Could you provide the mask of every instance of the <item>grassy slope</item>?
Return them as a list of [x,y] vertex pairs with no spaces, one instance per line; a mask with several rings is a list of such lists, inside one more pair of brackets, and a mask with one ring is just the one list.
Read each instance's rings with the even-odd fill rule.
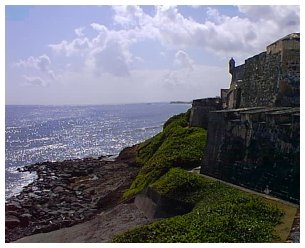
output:
[[171,198],[180,200],[195,204],[194,208],[190,213],[183,215],[161,220],[148,225],[136,228],[114,238],[114,242],[265,242],[284,241],[287,237],[287,232],[283,233],[283,225],[285,222],[281,224],[284,213],[293,212],[293,208],[277,202],[273,202],[250,194],[216,181],[191,173],[179,168],[173,168],[151,186],[161,194]]
[[136,160],[142,165],[142,169],[130,188],[125,194],[126,198],[134,195],[149,185],[162,194],[170,198],[194,204],[194,208],[189,214],[161,220],[153,223],[127,232],[114,238],[114,242],[259,242],[284,241],[287,237],[296,209],[281,203],[260,198],[218,182],[174,167],[187,168],[199,166],[206,138],[206,131],[200,128],[187,128],[188,113],[171,117],[164,125],[163,132],[141,144]]
[[172,167],[193,168],[200,165],[203,152],[203,148],[206,142],[206,130],[199,128],[191,128],[187,127],[188,123],[187,122],[189,115],[188,111],[186,114],[177,115],[171,118],[164,124],[163,131],[150,139],[141,144],[138,151],[137,162],[142,165],[142,167],[137,177],[132,184],[130,188],[124,195],[125,199],[138,193],[150,184],[156,181]]

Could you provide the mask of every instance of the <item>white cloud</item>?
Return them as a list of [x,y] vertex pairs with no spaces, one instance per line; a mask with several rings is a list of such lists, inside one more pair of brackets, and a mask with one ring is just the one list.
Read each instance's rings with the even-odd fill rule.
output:
[[232,17],[221,14],[215,8],[209,8],[207,13],[208,17],[206,21],[200,23],[185,17],[180,13],[176,7],[157,7],[156,15],[153,18],[154,25],[158,30],[160,35],[158,37],[163,44],[169,47],[183,48],[192,47],[200,47],[222,56],[227,57],[231,55],[242,57],[261,51],[271,42],[291,32],[299,32],[299,6],[263,6],[239,7],[239,10],[247,16],[243,17],[235,16]]
[[180,67],[185,68],[189,70],[193,70],[193,66],[194,62],[190,57],[185,51],[179,50],[175,55],[175,59],[174,63]]
[[47,74],[51,80],[56,80],[58,78],[55,74],[53,70],[49,70],[48,69]]
[[[68,96],[72,99],[75,95],[85,104],[89,96],[94,96],[104,102],[114,103],[118,101],[118,97],[113,97],[114,94],[120,95],[120,100],[127,102],[131,99],[142,101],[159,101],[171,99],[185,99],[190,100],[195,98],[213,96],[219,93],[219,89],[228,86],[229,81],[227,68],[213,67],[204,66],[193,60],[187,52],[198,51],[208,52],[223,58],[234,56],[242,60],[263,50],[271,42],[290,33],[299,31],[299,6],[239,6],[238,9],[243,15],[230,16],[223,14],[215,8],[208,8],[206,19],[201,22],[196,21],[183,15],[176,6],[157,6],[152,13],[146,14],[140,6],[113,6],[113,28],[106,26],[101,23],[92,23],[88,26],[83,26],[74,30],[75,36],[70,40],[62,40],[55,44],[50,44],[49,48],[59,56],[53,57],[63,66],[55,71],[53,67],[54,63],[47,54],[36,57],[32,56],[15,64],[27,71],[20,74],[27,85],[46,86],[53,80],[60,82],[56,87],[50,86],[47,90],[62,86],[62,91],[55,91],[62,95],[61,104],[66,101],[64,92],[74,92]],[[153,70],[149,68],[143,69],[145,65],[154,65],[155,61],[144,61],[152,51],[136,54],[136,51],[150,50],[150,44],[156,45],[156,56],[167,68],[172,66],[171,61],[177,66],[170,70]],[[32,71],[37,72],[36,76],[29,76]],[[89,31],[94,31],[93,37],[88,35]],[[152,42],[144,44],[148,40]],[[139,64],[141,69],[137,69]]]
[[86,64],[90,66],[90,68],[94,70],[96,74],[104,73],[108,73],[112,74],[116,76],[125,76],[129,75],[129,65],[133,63],[143,62],[143,58],[136,56],[131,53],[129,49],[131,45],[140,41],[142,36],[141,32],[132,29],[128,30],[123,29],[118,31],[110,30],[104,26],[96,23],[92,23],[91,26],[94,30],[98,32],[98,35],[92,39],[91,44],[92,44],[91,49],[87,56]]
[[114,19],[115,22],[125,27],[132,27],[141,24],[142,19],[145,15],[146,16],[143,11],[139,6],[125,5],[123,6],[114,6],[112,7],[115,12]]
[[42,55],[38,57],[35,57],[31,56],[25,60],[18,60],[20,61],[14,64],[17,66],[28,68],[35,68],[45,72],[46,71],[47,71],[51,63],[51,61],[49,57],[45,54]]
[[96,75],[100,76],[101,73],[109,73],[115,76],[123,77],[129,75],[129,72],[127,64],[127,60],[128,60],[125,56],[123,51],[119,43],[114,40],[109,40],[104,47],[94,49],[90,54],[87,60],[87,65],[93,70]]
[[93,23],[89,25],[95,30],[99,32],[107,32],[108,31],[107,27],[106,27],[103,25],[97,23]]
[[45,71],[47,71],[51,63],[51,62],[50,58],[46,55],[44,55],[40,56],[37,60],[37,66],[40,70]]
[[134,59],[130,51],[130,46],[147,39],[158,40],[166,47],[170,49],[185,49],[191,47],[199,47],[223,57],[232,57],[230,56],[244,57],[262,50],[271,42],[291,32],[299,32],[299,6],[238,6],[238,10],[244,15],[238,16],[229,16],[222,14],[215,8],[208,8],[207,13],[207,19],[202,22],[198,22],[181,14],[176,6],[156,6],[154,16],[147,15],[140,6],[113,6],[114,15],[113,19],[116,24],[121,26],[121,28],[109,29],[104,25],[97,23],[91,23],[91,28],[98,32],[97,36],[92,39],[84,36],[83,30],[85,27],[75,29],[76,38],[71,41],[64,40],[57,44],[53,44],[49,45],[53,51],[67,55],[65,56],[78,55],[85,56],[91,53],[95,48],[103,48],[106,44],[108,39],[114,39],[123,51],[125,57],[129,59],[128,63]]
[[98,34],[91,39],[83,35],[83,27],[75,30],[76,38],[71,41],[64,40],[57,44],[48,45],[52,50],[67,56],[82,56],[85,63],[95,74],[108,73],[118,76],[128,76],[131,64],[138,61],[137,56],[131,52],[131,47],[146,40],[153,40],[158,41],[166,48],[170,50],[179,50],[175,57],[175,63],[182,67],[191,69],[195,63],[184,51],[191,47],[201,48],[223,58],[234,56],[237,60],[244,60],[248,56],[264,50],[268,44],[294,30],[299,32],[299,6],[239,6],[238,10],[244,15],[238,16],[229,16],[222,14],[215,8],[208,8],[206,21],[198,22],[181,14],[176,6],[157,6],[152,16],[145,13],[140,6],[113,6],[114,15],[113,19],[116,29],[111,29],[102,24],[96,23],[89,24]]
[[77,38],[76,38],[70,42],[64,40],[57,44],[52,44],[48,45],[51,49],[57,53],[61,53],[67,56],[71,56],[76,54],[79,55],[84,55],[86,51],[88,51],[91,46],[91,44],[88,38],[86,37],[79,37]]
[[288,5],[284,6],[276,5],[273,6],[269,5],[259,5],[261,6],[254,5],[250,6],[242,5],[237,7],[241,13],[247,14],[247,18],[248,18],[254,21],[262,21],[260,20],[268,21],[272,21],[277,24],[275,25],[277,26],[281,25],[283,27],[293,25],[291,24],[298,25],[299,23],[299,19],[300,15],[298,6]]
[[76,28],[74,31],[77,36],[79,37],[83,37],[84,35],[83,30],[86,28],[83,27],[79,27],[81,28]]
[[24,75],[22,76],[25,81],[25,85],[36,86],[42,87],[46,87],[48,84],[43,79],[39,77],[35,77]]
[[266,46],[266,42],[271,42],[288,34],[294,32],[300,32],[300,10],[299,6],[282,6],[278,5],[276,6],[238,6],[240,12],[245,14],[250,22],[253,23],[254,31],[256,35],[256,41],[255,45],[262,45],[264,42]]
[[[22,67],[26,69],[36,69],[38,73],[39,73],[47,77],[46,81],[47,80],[55,80],[58,78],[57,77],[52,69],[50,68],[51,64],[51,59],[45,54],[42,55],[38,57],[31,56],[25,60],[19,60],[16,64],[15,62],[15,66]],[[28,83],[35,82],[31,84],[34,84],[36,81],[38,86],[39,84],[39,77],[31,77],[23,76],[24,80],[25,78]],[[42,86],[45,83],[41,83]]]

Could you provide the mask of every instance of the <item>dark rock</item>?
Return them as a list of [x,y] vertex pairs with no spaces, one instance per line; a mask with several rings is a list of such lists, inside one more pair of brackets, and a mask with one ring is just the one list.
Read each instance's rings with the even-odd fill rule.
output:
[[15,216],[11,215],[6,215],[5,218],[5,226],[10,229],[14,228],[20,225],[21,221]]
[[19,212],[17,211],[6,211],[6,215],[10,215],[15,216],[17,217],[19,214]]
[[22,207],[20,203],[15,201],[13,201],[11,202],[7,204],[6,203],[5,210],[8,211],[15,211],[21,209]]
[[29,222],[32,218],[32,215],[30,214],[22,214],[20,217],[20,222],[21,226],[28,226]]
[[56,186],[53,190],[54,193],[62,193],[65,189],[61,186]]
[[[128,188],[131,182],[138,172],[138,169],[130,167],[122,162],[104,162],[97,159],[89,158],[84,159],[78,159],[52,163],[50,162],[39,163],[25,167],[23,171],[35,171],[38,177],[34,182],[25,187],[21,193],[15,197],[10,199],[6,204],[6,242],[10,242],[32,234],[52,231],[60,228],[74,225],[89,220],[101,210],[96,207],[97,200],[101,195],[105,195],[111,191],[116,191],[117,196],[121,197],[122,192]],[[125,183],[124,190],[117,192],[117,186]],[[118,201],[118,197],[114,197],[110,204],[115,205]]]
[[58,174],[58,177],[65,178],[71,178],[72,176],[72,174],[66,173],[62,174]]
[[128,164],[130,166],[138,166],[138,165],[135,158],[136,158],[136,154],[138,149],[138,145],[135,145],[131,147],[127,147],[122,150],[119,155],[116,161],[124,162]]

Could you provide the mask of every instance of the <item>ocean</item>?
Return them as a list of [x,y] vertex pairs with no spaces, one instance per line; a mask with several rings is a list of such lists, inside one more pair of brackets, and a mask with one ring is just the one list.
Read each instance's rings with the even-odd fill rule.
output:
[[189,104],[149,103],[145,104],[106,105],[70,106],[49,106],[33,105],[29,106],[13,105],[5,105],[5,197],[6,199],[16,194],[22,190],[22,187],[34,180],[36,175],[28,173],[20,173],[16,169],[26,165],[46,161],[53,161],[89,157],[97,157],[103,155],[117,155],[125,147],[130,146],[143,141],[160,132],[165,121],[172,116],[184,112],[192,106]]

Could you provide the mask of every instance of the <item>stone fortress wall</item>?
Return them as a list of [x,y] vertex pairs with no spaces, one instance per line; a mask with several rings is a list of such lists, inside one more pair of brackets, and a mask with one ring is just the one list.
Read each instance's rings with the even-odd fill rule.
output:
[[293,33],[267,46],[266,51],[247,59],[243,65],[235,66],[235,62],[232,58],[229,63],[229,72],[233,75],[229,89],[221,89],[221,98],[198,99],[193,101],[190,119],[190,125],[208,128],[208,138],[200,173],[205,174],[259,191],[274,195],[284,199],[299,202],[300,186],[300,163],[299,158],[300,146],[300,44],[300,34]]
[[230,87],[227,91],[227,96],[223,97],[224,104],[223,108],[235,108],[257,106],[300,106],[299,92],[300,88],[300,34],[290,34],[266,47],[266,51],[247,59],[243,65],[235,67],[235,62],[232,58],[229,63],[229,71],[232,75]]

